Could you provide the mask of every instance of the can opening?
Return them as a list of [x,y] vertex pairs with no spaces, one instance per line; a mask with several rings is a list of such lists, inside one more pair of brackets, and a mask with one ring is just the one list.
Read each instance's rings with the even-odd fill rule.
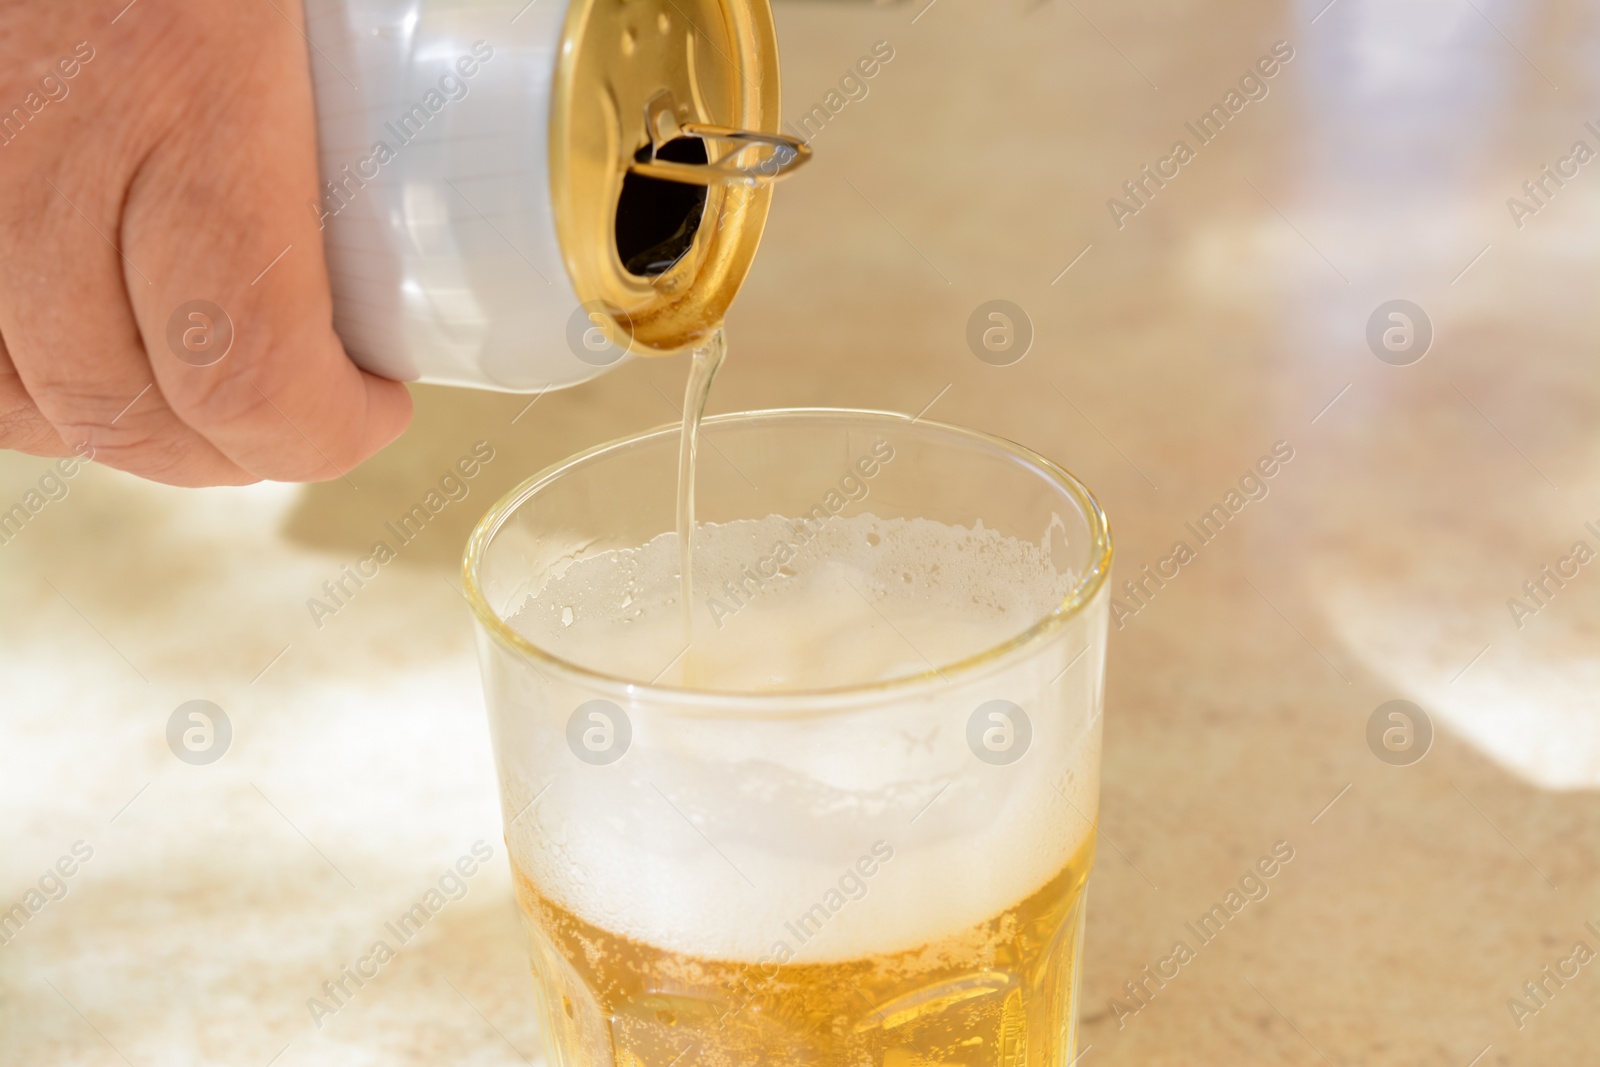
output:
[[579,303],[595,302],[623,313],[632,353],[650,356],[680,352],[700,341],[723,320],[751,265],[770,206],[771,184],[798,161],[800,151],[759,132],[780,126],[775,30],[768,0],[559,0],[566,13],[550,104],[549,151],[552,213],[569,280]]
[[[708,195],[706,187],[630,173],[625,174],[617,204],[614,234],[619,259],[630,274],[641,277],[660,276],[687,253],[702,222]],[[671,139],[652,152],[651,146],[644,146],[635,157],[640,163],[654,159],[705,166],[709,159],[703,139],[681,136]]]

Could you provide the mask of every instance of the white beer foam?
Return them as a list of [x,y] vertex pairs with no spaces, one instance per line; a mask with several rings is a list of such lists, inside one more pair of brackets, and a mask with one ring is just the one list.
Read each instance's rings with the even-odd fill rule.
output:
[[[866,513],[807,528],[780,517],[700,526],[695,543],[695,662],[704,674],[696,688],[754,692],[848,686],[918,673],[966,658],[1026,629],[1062,601],[1076,577],[1057,573],[1043,548],[978,526],[973,530],[921,519],[883,520]],[[679,558],[676,534],[666,532],[640,548],[609,552],[581,560],[549,580],[516,614],[511,624],[540,647],[582,666],[647,682],[683,684],[682,663],[656,678],[686,643],[677,606]]]
[[[564,693],[503,718],[502,773],[526,778],[527,794],[550,787],[531,812],[507,829],[514,861],[546,895],[594,925],[661,948],[717,959],[757,962],[782,946],[806,963],[916,948],[976,925],[1027,898],[1057,874],[1089,835],[1097,812],[1101,655],[1086,655],[1066,672],[1090,631],[1087,621],[1002,669],[964,676],[871,712],[751,723],[629,707],[632,747],[615,765],[583,765],[565,749],[566,716],[588,695]],[[779,518],[702,527],[696,539],[698,633],[691,679],[699,688],[748,693],[835,687],[922,673],[983,651],[1025,630],[1060,602],[1076,578],[1056,572],[1043,548],[987,530],[864,515],[831,520],[769,578],[792,524]],[[677,594],[677,538],[667,534],[640,548],[580,559],[529,599],[512,624],[551,653],[595,669],[649,681],[684,648]],[[981,762],[968,743],[968,719],[991,699],[1008,699],[1026,710],[1034,735],[1025,756],[1005,767]],[[729,589],[748,564],[758,578]],[[683,660],[662,680],[682,680]]]

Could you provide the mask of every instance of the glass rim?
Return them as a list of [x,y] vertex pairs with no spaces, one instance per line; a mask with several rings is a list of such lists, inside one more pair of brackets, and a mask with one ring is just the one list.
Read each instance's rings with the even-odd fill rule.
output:
[[1049,612],[1013,636],[945,666],[883,680],[820,689],[744,692],[646,683],[579,665],[541,648],[516,631],[488,602],[477,577],[494,537],[515,512],[564,475],[614,453],[637,447],[664,436],[682,434],[679,420],[590,447],[540,470],[503,495],[475,525],[462,558],[464,595],[481,627],[497,641],[536,666],[578,680],[593,690],[636,703],[689,706],[708,713],[732,710],[747,712],[754,705],[775,713],[817,714],[949,685],[956,677],[975,677],[1042,642],[1080,614],[1108,583],[1113,550],[1108,520],[1098,501],[1080,480],[1056,463],[1029,448],[986,432],[889,411],[824,407],[803,407],[751,410],[705,417],[702,429],[728,424],[845,417],[906,427],[919,426],[995,450],[1028,465],[1078,505],[1090,529],[1089,558],[1072,589]]

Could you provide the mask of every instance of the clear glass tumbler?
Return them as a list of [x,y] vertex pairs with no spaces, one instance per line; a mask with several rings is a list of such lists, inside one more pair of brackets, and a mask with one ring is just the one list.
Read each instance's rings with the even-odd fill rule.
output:
[[[1110,538],[1103,511],[1080,482],[1044,457],[990,435],[887,413],[822,409],[750,412],[706,420],[697,495],[702,525],[785,516],[795,537],[859,516],[938,523],[1016,539],[1055,577],[1045,609],[972,655],[858,683],[825,671],[827,685],[764,691],[701,690],[563,658],[529,637],[517,614],[546,586],[596,554],[637,547],[675,528],[676,425],[598,447],[534,476],[497,504],[472,534],[464,581],[475,613],[510,859],[531,953],[548,1059],[555,1067],[747,1067],[757,1063],[908,1067],[942,1064],[1066,1067],[1073,1059],[1084,889],[1095,850]],[[706,575],[707,604],[781,579],[764,549],[738,585]],[[1010,597],[1004,588],[973,591],[974,600]]]

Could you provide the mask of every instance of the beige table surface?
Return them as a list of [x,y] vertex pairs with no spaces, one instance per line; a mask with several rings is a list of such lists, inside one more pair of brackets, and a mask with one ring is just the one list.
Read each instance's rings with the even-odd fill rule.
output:
[[[1600,1063],[1600,965],[1588,965],[1517,1022],[1507,1003],[1600,927],[1600,563],[1583,566],[1535,613],[1515,617],[1507,600],[1600,529],[1600,370],[1594,302],[1600,166],[1583,167],[1518,226],[1506,201],[1581,140],[1600,149],[1600,7],[1527,0],[1313,0],[1295,4],[1069,0],[915,0],[909,5],[781,3],[786,114],[798,118],[880,39],[895,57],[815,138],[816,164],[781,190],[760,259],[730,322],[733,351],[712,410],[823,403],[888,408],[988,428],[1055,456],[1097,489],[1115,524],[1120,579],[1158,561],[1278,441],[1295,452],[1269,487],[1111,637],[1101,851],[1092,885],[1082,997],[1084,1064],[1568,1065]],[[540,1060],[530,987],[508,888],[481,696],[455,561],[470,524],[502,490],[564,453],[675,417],[683,363],[636,363],[521,412],[527,399],[418,387],[415,427],[346,482],[192,492],[89,468],[0,553],[0,905],[10,907],[76,842],[93,854],[0,953],[0,1064],[488,1065]],[[481,438],[497,455],[470,489],[348,606],[316,628],[304,604]],[[345,1009],[316,1028],[305,1002],[479,839],[496,857]],[[1157,159],[1279,39],[1295,54],[1246,108],[1118,229],[1106,201]],[[1125,989],[1278,840],[1295,850],[1266,900],[1250,906],[1135,1015]],[[198,768],[175,760],[163,738],[169,714],[196,697],[225,707],[235,735],[222,761]],[[1409,367],[1381,363],[1365,341],[1368,316],[1395,297],[1419,303],[1437,334],[1425,358]],[[1037,336],[1021,363],[990,367],[966,347],[968,315],[996,297],[1025,308]],[[1391,767],[1367,747],[1368,716],[1396,697],[1425,707],[1437,737],[1421,763]],[[23,498],[46,463],[0,456],[0,505]]]

